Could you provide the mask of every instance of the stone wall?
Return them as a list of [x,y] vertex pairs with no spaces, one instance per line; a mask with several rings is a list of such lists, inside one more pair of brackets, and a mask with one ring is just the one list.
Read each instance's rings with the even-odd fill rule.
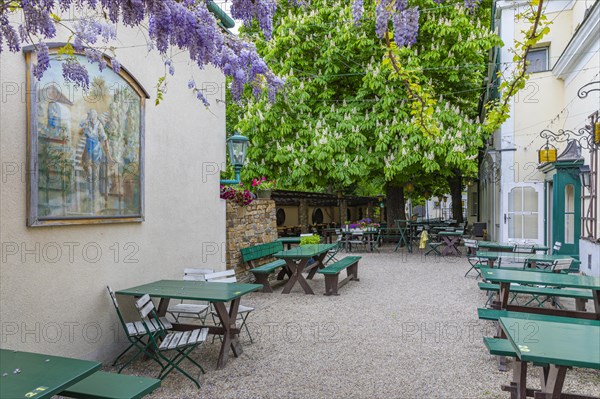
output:
[[250,205],[244,206],[237,205],[231,201],[227,201],[226,218],[226,238],[227,242],[226,259],[227,269],[235,269],[237,277],[239,281],[248,281],[250,277],[247,272],[248,268],[247,264],[242,262],[240,250],[253,245],[271,242],[278,238],[276,222],[276,210],[275,201],[268,199],[255,199]]

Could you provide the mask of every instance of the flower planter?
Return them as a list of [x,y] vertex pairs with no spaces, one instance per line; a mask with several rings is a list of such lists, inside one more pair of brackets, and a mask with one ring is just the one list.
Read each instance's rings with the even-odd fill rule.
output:
[[257,198],[262,199],[270,199],[272,190],[258,190],[257,193]]

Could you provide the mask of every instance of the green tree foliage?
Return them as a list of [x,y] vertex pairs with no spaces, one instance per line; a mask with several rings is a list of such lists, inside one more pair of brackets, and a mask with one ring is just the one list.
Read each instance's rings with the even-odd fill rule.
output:
[[381,182],[381,187],[399,187],[407,181],[424,180],[422,186],[433,185],[434,175],[450,175],[454,169],[467,176],[476,173],[478,149],[483,143],[485,129],[477,121],[477,104],[487,67],[488,49],[501,44],[499,38],[489,31],[489,4],[471,13],[463,8],[463,1],[438,4],[430,0],[419,0],[410,3],[421,8],[420,29],[417,43],[412,47],[398,48],[389,40],[379,40],[375,34],[375,1],[365,1],[365,14],[359,26],[353,25],[350,2],[312,0],[309,10],[280,4],[276,17],[273,39],[266,43],[256,28],[244,31],[257,45],[258,50],[277,75],[286,78],[285,89],[273,104],[265,99],[255,100],[248,92],[243,105],[230,107],[230,117],[238,118],[235,128],[251,138],[247,165],[242,174],[246,176],[266,176],[277,179],[281,187],[300,189],[317,189],[347,190],[365,183]]

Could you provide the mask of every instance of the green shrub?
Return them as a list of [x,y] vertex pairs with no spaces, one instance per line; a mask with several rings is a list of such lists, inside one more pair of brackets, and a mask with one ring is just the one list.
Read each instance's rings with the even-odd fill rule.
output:
[[320,244],[321,240],[321,238],[319,235],[315,234],[311,236],[305,236],[301,237],[300,245],[319,244]]

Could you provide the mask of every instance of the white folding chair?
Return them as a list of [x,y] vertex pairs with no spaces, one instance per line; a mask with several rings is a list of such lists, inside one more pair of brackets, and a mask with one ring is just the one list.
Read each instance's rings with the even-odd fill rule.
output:
[[516,244],[513,249],[513,253],[533,254],[535,251],[535,245],[531,244]]
[[[207,274],[204,276],[207,282],[228,283],[236,283],[237,279],[234,270],[231,269],[224,271]],[[252,337],[246,322],[249,315],[254,309],[254,308],[246,306],[240,304],[238,309],[237,318],[241,321],[240,330],[244,327],[252,343],[253,343]],[[220,322],[214,309],[212,309],[211,314],[214,324],[218,325]],[[229,312],[229,307],[227,307],[227,312]]]
[[561,247],[562,247],[562,243],[558,241],[556,241],[553,247],[553,251],[552,253],[554,254],[560,251]]
[[[554,262],[548,261],[546,262],[537,262],[537,268],[554,270]],[[559,252],[562,246],[562,242],[556,241],[553,246],[552,250],[552,254],[555,255]]]
[[558,259],[553,261],[553,263],[551,267],[551,270],[555,272],[567,271],[571,270],[573,265],[574,261],[573,259]]
[[[198,318],[203,324],[208,314],[209,307],[210,307],[208,302],[186,303],[184,303],[182,299],[181,303],[171,306],[166,311],[178,322],[180,318]],[[183,280],[188,281],[206,281],[205,276],[208,274],[214,273],[214,269],[190,268],[185,268],[184,273]]]

